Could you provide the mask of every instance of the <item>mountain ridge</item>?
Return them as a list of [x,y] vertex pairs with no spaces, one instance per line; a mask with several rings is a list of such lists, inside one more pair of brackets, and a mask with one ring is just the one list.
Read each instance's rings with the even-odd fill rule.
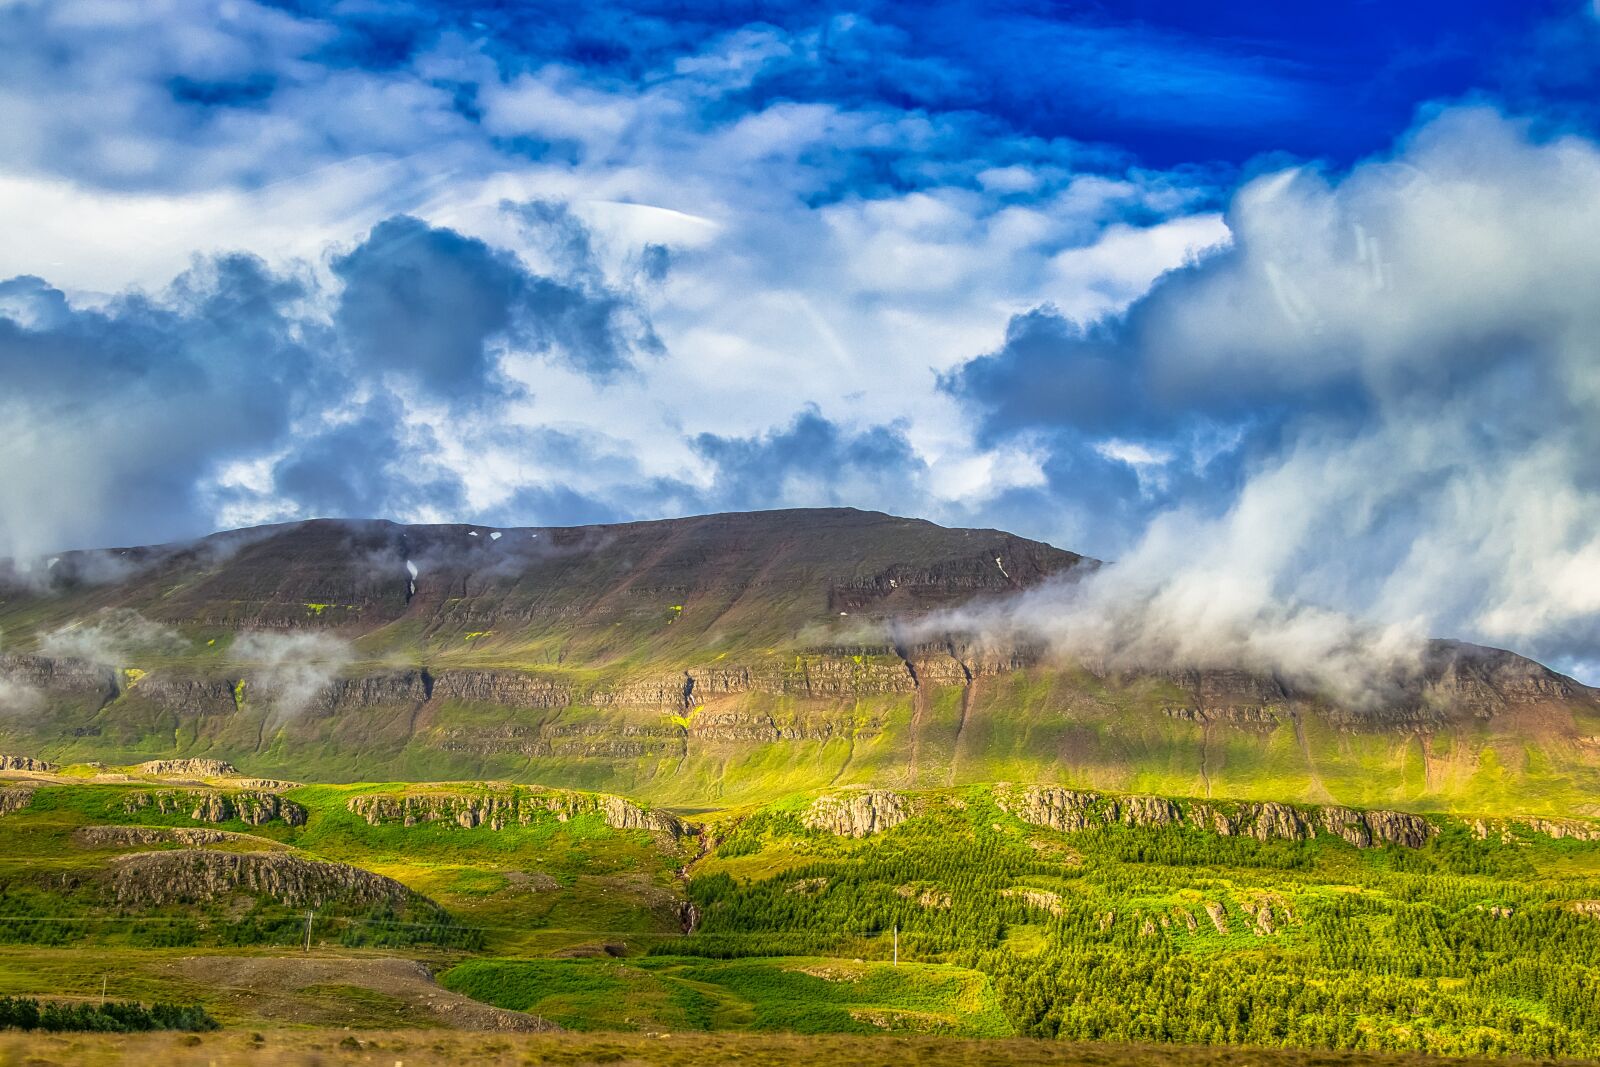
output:
[[229,532],[185,544],[60,555],[45,584],[23,581],[14,567],[0,597],[0,677],[35,700],[33,714],[0,716],[0,741],[37,756],[118,761],[195,756],[223,757],[262,774],[296,775],[308,763],[331,780],[491,777],[628,793],[652,800],[731,799],[855,782],[913,788],[1012,777],[1104,788],[1456,808],[1487,788],[1542,814],[1593,803],[1600,780],[1600,692],[1513,653],[1442,640],[1428,645],[1421,674],[1377,708],[1346,708],[1263,672],[1164,665],[1140,670],[1100,670],[1039,647],[986,645],[955,634],[902,642],[895,623],[1085,573],[1100,561],[996,530],[965,530],[856,509],[798,509],[567,528],[317,520]]

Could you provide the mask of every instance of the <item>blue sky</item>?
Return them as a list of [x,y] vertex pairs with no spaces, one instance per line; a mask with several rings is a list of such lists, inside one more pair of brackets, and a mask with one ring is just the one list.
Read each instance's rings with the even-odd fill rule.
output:
[[1600,262],[1600,149],[1595,142],[1600,23],[1592,3],[1117,4],[377,3],[372,0],[0,0],[0,415],[0,554],[143,542],[317,514],[555,525],[730,509],[845,504],[1009,529],[1123,563],[1140,597],[1200,626],[1225,629],[1284,602],[1375,627],[1454,634],[1527,650],[1592,676],[1600,627],[1600,387],[1591,279]]

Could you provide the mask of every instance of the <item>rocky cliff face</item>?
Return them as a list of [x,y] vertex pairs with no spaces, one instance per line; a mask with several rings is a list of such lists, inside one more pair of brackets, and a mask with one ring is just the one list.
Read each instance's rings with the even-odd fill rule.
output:
[[392,879],[343,864],[314,861],[287,853],[182,850],[130,854],[114,858],[110,888],[117,904],[127,907],[158,907],[176,904],[214,903],[238,893],[267,897],[291,907],[321,907],[336,903],[359,908],[385,904],[403,905],[417,900],[439,908]]
[[10,771],[40,773],[54,773],[57,769],[57,765],[46,761],[27,756],[18,756],[0,755],[0,771]]
[[[575,681],[572,674],[496,668],[381,671],[338,679],[322,687],[311,700],[314,713],[328,716],[371,708],[410,707],[449,701],[531,710],[577,707],[660,709],[664,713],[690,711],[709,701],[758,694],[832,703],[962,685],[1041,664],[1038,649],[972,649],[948,643],[907,648],[867,648],[858,653],[822,651],[794,656],[782,664],[694,666],[599,683]],[[1329,707],[1314,693],[1294,691],[1273,677],[1232,670],[1116,671],[1105,676],[1113,685],[1130,686],[1148,678],[1183,691],[1184,700],[1164,705],[1169,716],[1188,721],[1270,730],[1295,715],[1326,707],[1335,722],[1348,727],[1402,726],[1425,729],[1451,720],[1482,719],[1522,707],[1561,702],[1598,703],[1594,692],[1537,664],[1508,653],[1438,641],[1421,674],[1394,684],[1380,703],[1360,708]],[[108,702],[126,692],[175,715],[198,718],[236,713],[241,680],[248,699],[270,699],[271,687],[248,669],[236,678],[194,678],[157,667],[130,684],[113,670],[39,656],[13,657],[0,670],[48,698],[77,694]],[[728,734],[726,740],[752,740],[746,734]],[[701,729],[713,730],[721,724],[709,719]]]
[[307,813],[301,805],[270,792],[246,790],[237,792],[164,790],[154,791],[137,790],[128,792],[123,801],[123,808],[129,815],[149,810],[162,814],[184,815],[196,822],[219,823],[237,820],[253,825],[263,825],[275,821],[281,821],[293,827],[305,824]]
[[1187,825],[1223,836],[1248,836],[1263,842],[1274,840],[1300,841],[1312,839],[1319,831],[1335,835],[1361,849],[1392,843],[1414,848],[1422,847],[1438,830],[1422,816],[1390,811],[1362,811],[1336,806],[1295,806],[1270,802],[1190,802],[1184,804],[1165,798],[1141,795],[1116,798],[1055,787],[997,789],[995,798],[1002,809],[1029,823],[1071,833],[1120,823],[1131,826],[1152,827]]
[[0,678],[31,691],[68,697],[88,697],[100,703],[114,699],[119,691],[119,680],[115,670],[76,659],[30,655],[0,654]]
[[668,813],[644,809],[618,796],[555,790],[508,789],[475,793],[434,792],[398,794],[370,794],[351,798],[346,807],[372,825],[399,823],[406,826],[445,821],[466,828],[486,827],[498,831],[510,826],[524,826],[551,818],[564,822],[576,816],[598,814],[609,827],[626,830],[644,830],[665,835],[675,840],[692,832],[692,828]]
[[32,803],[33,795],[33,789],[24,787],[0,788],[0,817],[25,809]]
[[196,778],[236,776],[238,771],[230,762],[215,759],[193,758],[189,759],[155,760],[142,763],[135,769],[140,773],[157,777],[187,777]]
[[256,851],[285,851],[289,846],[258,836],[208,828],[140,826],[95,825],[81,827],[74,831],[73,839],[76,844],[88,848],[131,848],[170,843],[189,848],[201,848],[224,844],[245,845]]
[[1473,835],[1481,840],[1493,838],[1507,844],[1524,839],[1531,834],[1547,836],[1553,839],[1566,839],[1582,841],[1600,841],[1600,823],[1571,819],[1535,818],[1517,820],[1476,818],[1468,821],[1468,826]]
[[801,820],[807,827],[840,836],[859,838],[891,829],[906,821],[912,815],[912,808],[905,796],[886,790],[872,789],[825,795],[814,800],[801,816]]

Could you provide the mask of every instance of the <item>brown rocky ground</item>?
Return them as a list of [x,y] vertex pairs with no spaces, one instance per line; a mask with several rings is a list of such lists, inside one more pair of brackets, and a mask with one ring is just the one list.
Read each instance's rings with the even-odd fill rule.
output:
[[[474,1031],[531,1032],[552,1027],[531,1015],[496,1008],[438,987],[425,964],[409,960],[385,958],[359,958],[231,956],[199,956],[174,960],[167,965],[173,976],[217,991],[259,1018],[277,1023],[340,1026],[342,1016],[361,1015],[358,1024],[391,1013],[396,1026],[411,1023]],[[330,994],[323,1006],[319,992]]]

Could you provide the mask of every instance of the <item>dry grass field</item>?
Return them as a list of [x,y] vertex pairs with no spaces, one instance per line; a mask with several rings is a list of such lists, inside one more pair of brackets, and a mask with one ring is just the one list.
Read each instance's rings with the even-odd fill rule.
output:
[[[0,1034],[0,1067],[299,1067],[526,1067],[543,1064],[552,1067],[706,1067],[713,1064],[737,1064],[743,1067],[808,1067],[837,1064],[852,1067],[965,1067],[982,1064],[1003,1067],[1419,1067],[1469,1062],[1421,1056],[1266,1049],[1094,1044],[1019,1040],[978,1041],[889,1036],[869,1037],[726,1034],[491,1034],[419,1030],[389,1032],[351,1031],[272,1030],[261,1032],[229,1031],[211,1035],[42,1035]],[[1538,1061],[1496,1060],[1502,1067],[1524,1067]]]

